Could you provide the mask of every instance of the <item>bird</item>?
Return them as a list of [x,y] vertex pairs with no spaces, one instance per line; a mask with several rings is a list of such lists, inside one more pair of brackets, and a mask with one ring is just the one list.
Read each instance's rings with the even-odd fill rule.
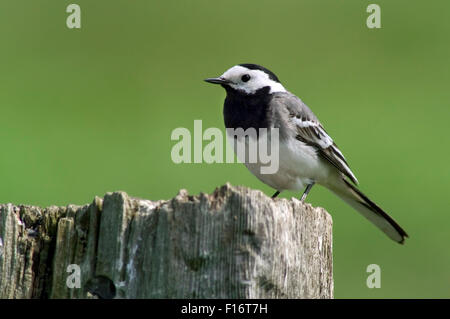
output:
[[223,108],[225,127],[234,129],[241,128],[245,130],[249,128],[262,129],[279,128],[279,166],[278,171],[272,174],[261,174],[258,165],[245,164],[252,174],[264,183],[275,189],[274,200],[283,190],[298,191],[305,189],[300,199],[303,203],[314,185],[318,184],[328,189],[360,213],[394,241],[403,244],[408,235],[402,227],[382,209],[365,195],[357,188],[358,180],[350,168],[343,154],[317,117],[305,103],[297,96],[285,89],[276,75],[268,69],[258,64],[246,63],[236,65],[228,69],[219,77],[207,78],[203,80],[209,83],[221,85],[226,91],[226,96]]

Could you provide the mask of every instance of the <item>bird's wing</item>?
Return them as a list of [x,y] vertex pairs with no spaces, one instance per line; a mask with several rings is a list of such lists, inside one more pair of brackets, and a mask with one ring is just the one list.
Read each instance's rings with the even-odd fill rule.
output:
[[311,110],[295,95],[286,92],[275,94],[271,102],[273,107],[279,110],[282,109],[286,110],[285,115],[290,125],[294,130],[298,140],[317,149],[319,155],[321,156],[329,162],[356,184],[359,184],[355,176],[351,170],[342,153]]

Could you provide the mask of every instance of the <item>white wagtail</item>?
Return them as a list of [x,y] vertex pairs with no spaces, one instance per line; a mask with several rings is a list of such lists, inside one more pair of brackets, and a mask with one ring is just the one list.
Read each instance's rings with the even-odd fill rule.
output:
[[240,64],[229,69],[219,77],[205,79],[208,83],[220,84],[227,92],[223,111],[226,128],[241,129],[279,128],[279,170],[273,174],[261,174],[256,165],[246,165],[253,174],[266,184],[276,189],[276,193],[271,197],[276,198],[282,190],[299,190],[306,188],[300,200],[304,201],[313,185],[317,183],[329,189],[359,212],[392,239],[402,244],[408,235],[391,217],[353,185],[359,183],[349,167],[342,153],[314,114],[302,100],[285,89],[275,74],[262,66],[251,64]]

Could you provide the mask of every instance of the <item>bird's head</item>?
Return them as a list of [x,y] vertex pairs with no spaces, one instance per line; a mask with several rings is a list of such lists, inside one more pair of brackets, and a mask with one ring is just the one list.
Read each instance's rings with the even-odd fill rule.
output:
[[215,78],[209,78],[204,80],[207,82],[222,85],[227,91],[230,90],[245,94],[255,94],[258,90],[269,87],[269,93],[282,92],[286,91],[275,74],[269,70],[261,66],[254,64],[241,64],[232,67],[220,76]]

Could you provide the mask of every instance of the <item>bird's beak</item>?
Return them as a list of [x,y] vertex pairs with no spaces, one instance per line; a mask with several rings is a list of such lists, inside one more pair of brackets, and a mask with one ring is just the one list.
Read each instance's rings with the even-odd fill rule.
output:
[[203,81],[205,81],[209,83],[216,84],[229,84],[230,82],[230,81],[222,77],[219,77],[215,78],[208,78]]

